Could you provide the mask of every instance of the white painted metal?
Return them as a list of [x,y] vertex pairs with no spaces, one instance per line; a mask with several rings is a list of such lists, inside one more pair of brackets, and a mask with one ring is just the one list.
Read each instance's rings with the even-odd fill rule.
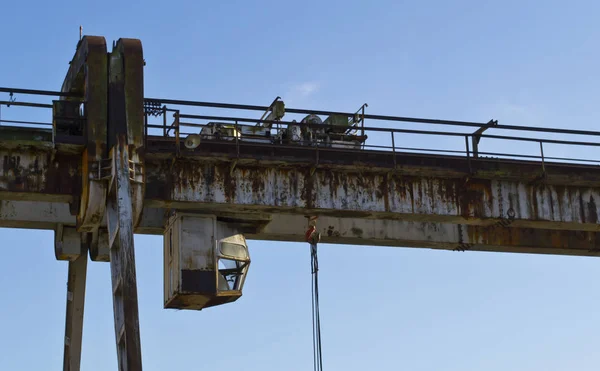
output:
[[55,231],[55,255],[57,260],[64,260],[73,261],[80,257],[82,253],[82,239],[81,234],[73,227],[65,226],[62,224],[58,224]]
[[194,271],[213,272],[216,281],[216,260],[214,255],[216,234],[216,217],[209,215],[200,215],[175,213],[169,220],[164,236],[164,300],[165,308],[180,299],[180,295],[194,295],[198,293],[188,291],[182,286],[183,276],[183,271]]

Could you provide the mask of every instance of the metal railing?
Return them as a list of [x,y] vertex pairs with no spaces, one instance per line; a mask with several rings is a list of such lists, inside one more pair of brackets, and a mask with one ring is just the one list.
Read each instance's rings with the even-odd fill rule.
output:
[[[256,139],[265,138],[249,136],[253,146],[262,147],[274,146],[347,152],[362,151],[385,151],[392,152],[395,163],[397,153],[418,153],[435,155],[458,156],[466,157],[469,161],[484,158],[495,158],[508,160],[539,161],[544,172],[546,162],[558,162],[600,165],[600,150],[598,159],[567,156],[548,155],[545,151],[549,145],[576,147],[600,147],[600,142],[585,140],[571,140],[524,136],[523,132],[566,136],[573,135],[600,138],[600,132],[596,131],[502,125],[493,120],[483,123],[374,115],[361,114],[363,121],[378,122],[411,123],[441,125],[447,130],[408,129],[396,127],[380,127],[364,125],[360,130],[370,138],[358,148],[332,148],[323,143],[305,141],[301,144],[285,143],[276,141],[257,143]],[[280,120],[276,121],[247,117],[235,114],[223,115],[189,114],[173,107],[177,105],[238,111],[256,111],[268,109],[268,106],[254,106],[218,103],[146,99],[156,106],[162,105],[162,123],[158,124],[147,123],[148,129],[160,129],[160,132],[149,130],[148,135],[165,138],[176,137],[177,142],[181,142],[188,135],[197,134],[210,122],[217,122],[230,125],[238,132],[240,125],[271,125],[273,134],[282,129],[291,125],[308,127],[312,129],[334,129],[334,125],[302,123],[298,121]],[[413,135],[459,139],[462,143],[461,148],[445,149],[398,145],[398,137],[403,135]],[[484,139],[499,141],[535,144],[538,152],[528,154],[517,151],[504,151],[482,150],[480,142]],[[330,115],[340,115],[351,117],[357,113],[294,109],[285,108],[286,113]],[[245,140],[237,136],[221,136],[220,141],[225,145],[238,145]],[[518,135],[484,134],[491,129],[520,132]],[[465,133],[454,131],[458,127],[477,128],[475,132]],[[172,113],[172,122],[167,116]],[[165,103],[173,104],[168,107]],[[177,152],[183,150],[178,147]]]
[[[600,150],[597,157],[586,158],[592,148],[600,147],[600,132],[596,131],[507,125],[500,125],[497,121],[479,122],[445,120],[366,114],[364,104],[357,112],[343,112],[303,109],[285,108],[286,120],[269,120],[249,117],[244,111],[268,111],[272,106],[262,106],[152,98],[146,98],[144,103],[146,137],[174,140],[177,153],[186,150],[180,144],[189,134],[197,134],[210,122],[227,123],[237,129],[243,125],[271,126],[271,138],[276,138],[278,131],[292,125],[317,129],[332,129],[333,125],[302,123],[301,119],[290,121],[289,116],[310,114],[324,116],[337,115],[360,118],[360,127],[355,128],[368,139],[355,148],[334,148],[319,142],[286,143],[261,137],[248,139],[266,139],[262,142],[252,142],[256,146],[277,146],[346,152],[351,151],[387,151],[393,154],[410,153],[466,157],[469,161],[493,157],[501,159],[539,161],[543,169],[548,161],[599,165],[600,161]],[[44,119],[25,120],[7,115],[11,107],[28,109],[51,109],[53,104],[16,100],[15,94],[24,95],[66,97],[77,99],[76,95],[60,92],[0,87],[0,92],[9,93],[8,100],[0,100],[0,126],[4,126],[52,128],[51,111],[26,115]],[[481,142],[484,138],[488,141],[502,141],[504,148],[508,142],[533,144],[538,148],[537,153],[509,150],[481,150]],[[450,149],[415,145],[403,145],[409,135],[428,138],[439,137],[454,141]],[[550,153],[548,146],[567,146],[570,153],[576,148],[585,148],[586,156],[561,156]],[[572,140],[541,137],[540,135],[585,136],[593,140]],[[239,146],[245,139],[236,137],[221,137],[221,143]],[[485,130],[503,130],[518,134],[512,135],[485,134]],[[423,125],[441,125],[443,130],[425,129]],[[375,123],[392,124],[396,127],[370,126]],[[419,124],[419,128],[404,128],[399,125]],[[474,132],[459,132],[459,128],[475,128]],[[538,137],[525,137],[524,133],[536,133]],[[187,112],[197,109],[201,112]],[[226,110],[226,114],[219,113]],[[47,117],[49,122],[43,121]]]

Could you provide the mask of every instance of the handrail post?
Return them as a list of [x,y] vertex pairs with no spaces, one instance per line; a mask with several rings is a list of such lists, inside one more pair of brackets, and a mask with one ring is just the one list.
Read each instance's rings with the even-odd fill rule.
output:
[[180,112],[178,109],[175,113],[175,126],[176,146],[176,156],[180,156],[180,117],[179,119]]
[[543,145],[543,141],[539,141],[541,154],[542,166],[542,172],[544,176],[546,172],[545,169],[545,163],[544,156]]
[[[362,112],[361,123],[361,137],[364,138],[365,132],[364,126],[365,114],[365,105],[367,104],[364,104],[361,108]],[[362,145],[363,149],[365,149],[366,143],[365,143],[366,141],[363,141]]]
[[238,130],[239,130],[238,126],[238,122],[236,119],[235,124],[235,131],[234,133],[236,146],[236,150],[237,158],[239,158],[240,154],[239,142],[238,135]]
[[166,137],[167,137],[167,127],[166,106],[163,106],[162,110],[163,122],[163,136]]
[[467,159],[468,163],[469,173],[472,173],[472,168],[470,152],[469,143],[469,136],[467,135],[465,135],[465,140]]
[[476,135],[472,136],[473,155],[474,158],[478,158],[478,146],[480,138],[479,136],[474,136]]
[[395,141],[394,132],[392,131],[390,131],[392,142],[393,157],[394,169],[395,170],[397,166],[397,158],[395,150]]
[[146,112],[144,112],[144,148],[147,148],[148,132],[148,113]]

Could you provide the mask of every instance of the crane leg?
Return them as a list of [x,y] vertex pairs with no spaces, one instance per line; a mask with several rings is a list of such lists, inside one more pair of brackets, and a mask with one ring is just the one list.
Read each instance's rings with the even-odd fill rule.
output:
[[63,371],[80,371],[80,366],[81,354],[84,311],[87,268],[87,250],[85,244],[81,244],[81,253],[75,260],[69,261],[68,272],[66,307],[65,336],[63,367]]
[[108,148],[110,148],[111,174],[108,186],[108,193],[106,209],[110,258],[115,334],[119,371],[142,371],[142,362],[134,245],[134,228],[139,221],[143,205],[143,167],[140,153],[143,142],[144,125],[143,106],[143,59],[140,40],[131,39],[119,39],[109,56],[108,105]]

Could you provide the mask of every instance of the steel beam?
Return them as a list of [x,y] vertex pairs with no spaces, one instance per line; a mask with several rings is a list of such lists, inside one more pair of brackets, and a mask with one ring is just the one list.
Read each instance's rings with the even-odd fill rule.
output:
[[43,146],[31,148],[24,147],[12,148],[0,148],[0,199],[9,200],[25,200],[59,202],[72,202],[73,194],[77,194],[80,189],[81,181],[79,173],[79,165],[80,159],[77,155],[56,153],[52,148]]
[[381,173],[373,169],[339,170],[335,168],[317,169],[312,175],[309,168],[286,166],[279,167],[237,164],[233,172],[229,162],[177,160],[168,160],[159,165],[155,162],[147,163],[147,176],[146,205],[152,207],[170,207],[180,209],[220,210],[233,212],[250,211],[273,213],[298,213],[308,215],[317,215],[438,222],[486,226],[511,217],[513,226],[545,229],[598,231],[600,212],[597,202],[600,198],[600,182],[594,186],[544,185],[498,179],[465,179],[433,177],[425,173],[421,176],[406,176],[401,173]]
[[[385,219],[399,219],[488,226],[514,213],[514,226],[545,229],[597,231],[600,214],[597,204],[600,194],[600,174],[595,167],[546,167],[547,183],[537,184],[525,179],[520,181],[499,173],[491,178],[483,178],[476,174],[469,178],[451,176],[425,166],[417,169],[388,172],[378,167],[340,166],[331,165],[326,168],[319,168],[311,175],[310,166],[297,165],[283,161],[276,166],[262,161],[239,161],[232,172],[232,160],[224,157],[173,160],[155,155],[142,159],[139,147],[133,147],[138,154],[137,159],[132,159],[136,177],[146,183],[145,191],[139,183],[134,186],[135,194],[145,194],[144,207],[190,209],[199,209],[207,211],[288,213],[292,212],[345,217],[359,217]],[[81,187],[77,185],[80,158],[54,153],[47,149],[0,149],[5,161],[0,162],[0,195],[2,199],[61,202],[70,202]],[[514,164],[513,173],[519,173],[520,167]],[[510,168],[509,163],[501,163],[499,167]],[[138,203],[134,210],[142,208]]]
[[[494,226],[477,226],[462,224],[376,219],[352,218],[321,216],[319,220],[319,229],[324,243],[404,247],[416,247],[437,249],[508,252],[517,253],[534,253],[568,255],[597,256],[596,249],[600,247],[600,232],[566,231],[524,228],[505,226],[509,221],[500,221]],[[220,212],[216,214],[220,221],[230,223],[245,234],[249,240],[259,240],[304,242],[305,217],[300,214],[279,213],[275,214],[241,213],[232,213]],[[74,216],[68,215],[68,204],[36,203],[24,201],[0,201],[0,227],[17,228],[42,229],[53,230],[58,223],[68,226],[75,226]],[[167,210],[146,207],[141,221],[135,232],[140,234],[163,235]],[[108,256],[103,256],[98,259],[92,257],[92,260],[109,261]],[[108,243],[100,238],[98,242],[103,247]]]
[[[411,247],[461,251],[473,251],[592,256],[600,256],[600,233],[579,231],[565,231],[507,227],[504,221],[491,226],[473,226],[469,225],[427,222],[330,217],[326,216],[317,218],[317,229],[321,234],[321,243],[400,247]],[[261,227],[252,227],[240,228],[247,238],[253,240],[274,240],[294,242],[305,242],[305,233],[306,218],[296,214],[278,214]]]

